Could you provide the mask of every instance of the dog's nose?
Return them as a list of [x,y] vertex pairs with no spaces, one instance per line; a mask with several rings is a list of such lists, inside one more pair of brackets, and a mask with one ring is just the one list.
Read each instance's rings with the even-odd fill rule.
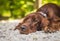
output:
[[26,31],[26,26],[21,26],[21,30],[24,31]]

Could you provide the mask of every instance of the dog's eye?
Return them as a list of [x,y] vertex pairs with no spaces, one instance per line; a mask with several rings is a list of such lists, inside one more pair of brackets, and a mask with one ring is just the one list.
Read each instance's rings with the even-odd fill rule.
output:
[[37,20],[32,20],[35,22],[37,22]]
[[37,22],[37,20],[34,21]]
[[38,20],[35,18],[34,17],[33,22],[37,22]]

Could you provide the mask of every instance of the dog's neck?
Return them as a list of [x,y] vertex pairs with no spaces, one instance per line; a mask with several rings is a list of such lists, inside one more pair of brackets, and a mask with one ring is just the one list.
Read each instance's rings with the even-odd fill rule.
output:
[[46,14],[42,12],[37,12],[40,13],[42,16],[47,17],[47,15]]

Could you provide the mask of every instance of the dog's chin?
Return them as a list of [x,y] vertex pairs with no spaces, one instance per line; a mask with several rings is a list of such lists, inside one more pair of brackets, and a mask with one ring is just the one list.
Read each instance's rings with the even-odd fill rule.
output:
[[29,31],[20,31],[20,34],[25,34],[27,35],[32,32]]
[[28,35],[28,34],[36,32],[36,29],[35,31],[31,30],[29,31],[20,31],[20,34],[24,34]]
[[24,34],[28,35],[30,33],[26,32],[20,32],[20,34]]

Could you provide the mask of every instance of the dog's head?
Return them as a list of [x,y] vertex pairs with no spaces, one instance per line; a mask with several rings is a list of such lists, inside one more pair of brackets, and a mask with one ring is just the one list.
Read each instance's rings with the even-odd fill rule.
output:
[[24,18],[23,22],[18,24],[18,26],[14,29],[18,29],[19,30],[21,34],[28,34],[33,32],[37,32],[35,31],[39,30],[37,31],[42,30],[43,26],[46,26],[48,23],[47,19],[39,13],[37,12],[33,13],[32,13],[28,15]]

